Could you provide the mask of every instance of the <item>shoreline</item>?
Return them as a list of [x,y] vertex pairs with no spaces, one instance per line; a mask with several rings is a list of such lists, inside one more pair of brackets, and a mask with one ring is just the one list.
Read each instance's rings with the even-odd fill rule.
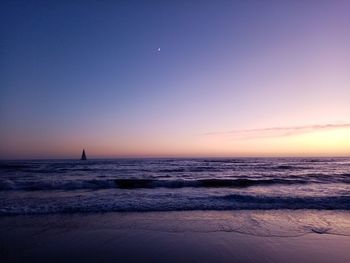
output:
[[250,210],[248,211],[200,211],[146,212],[119,212],[88,214],[65,214],[0,216],[0,262],[100,262],[257,262],[350,262],[350,215],[350,211],[286,210]]

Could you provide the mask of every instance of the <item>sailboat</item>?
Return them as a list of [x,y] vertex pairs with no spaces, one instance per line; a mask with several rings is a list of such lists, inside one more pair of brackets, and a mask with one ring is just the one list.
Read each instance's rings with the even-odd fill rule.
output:
[[84,148],[81,156],[81,160],[87,160],[85,152],[85,150]]

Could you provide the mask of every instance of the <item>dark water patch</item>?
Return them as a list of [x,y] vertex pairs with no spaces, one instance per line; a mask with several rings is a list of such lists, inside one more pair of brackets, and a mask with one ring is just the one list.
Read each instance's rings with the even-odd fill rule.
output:
[[166,173],[176,173],[183,172],[187,171],[183,168],[179,167],[180,168],[171,168],[161,169],[157,170],[157,172]]
[[313,163],[324,162],[324,160],[318,159],[302,159],[298,161],[303,162],[308,162]]
[[299,167],[287,165],[278,165],[280,166],[276,166],[275,169],[288,170],[297,169],[295,168],[300,169],[300,167]]
[[0,164],[0,169],[3,170],[16,170],[26,168],[28,168],[28,165],[22,164],[8,164],[4,163],[6,164]]
[[279,179],[201,179],[203,180],[198,180],[198,185],[204,187],[246,187],[258,185],[263,185],[282,184],[304,184],[308,183],[307,181],[303,180],[299,180]]
[[157,180],[149,179],[117,179],[113,181],[115,182],[115,184],[119,187],[117,188],[126,189],[145,188],[153,188],[154,186],[154,184],[153,183]]

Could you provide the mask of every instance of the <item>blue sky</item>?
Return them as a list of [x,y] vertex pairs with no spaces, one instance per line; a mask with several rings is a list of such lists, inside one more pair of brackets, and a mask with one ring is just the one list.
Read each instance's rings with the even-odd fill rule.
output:
[[95,156],[170,156],[296,154],[345,154],[350,153],[337,144],[324,146],[314,151],[305,151],[305,139],[300,139],[300,148],[284,151],[277,147],[278,141],[238,141],[234,139],[208,137],[207,133],[224,134],[231,130],[268,129],[272,127],[289,127],[313,125],[333,125],[342,129],[343,140],[349,133],[346,123],[350,123],[350,66],[349,3],[345,1],[2,1],[0,5],[1,39],[0,80],[1,158],[60,157],[72,157],[84,147]]

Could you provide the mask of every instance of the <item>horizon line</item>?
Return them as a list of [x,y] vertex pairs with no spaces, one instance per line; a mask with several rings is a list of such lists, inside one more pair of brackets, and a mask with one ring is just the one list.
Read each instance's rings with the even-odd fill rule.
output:
[[[92,160],[106,160],[129,159],[205,159],[232,159],[236,158],[240,159],[247,158],[253,158],[251,159],[258,158],[305,158],[309,159],[316,158],[350,158],[350,154],[348,155],[279,155],[281,156],[275,155],[249,155],[243,156],[245,155],[227,156],[229,155],[215,156],[211,155],[205,156],[129,156],[107,157],[97,157],[87,158],[87,161]],[[68,158],[56,157],[49,157],[47,158],[11,158],[13,159],[0,158],[0,161],[25,161],[46,160],[74,160],[81,161],[80,158],[66,157]]]

